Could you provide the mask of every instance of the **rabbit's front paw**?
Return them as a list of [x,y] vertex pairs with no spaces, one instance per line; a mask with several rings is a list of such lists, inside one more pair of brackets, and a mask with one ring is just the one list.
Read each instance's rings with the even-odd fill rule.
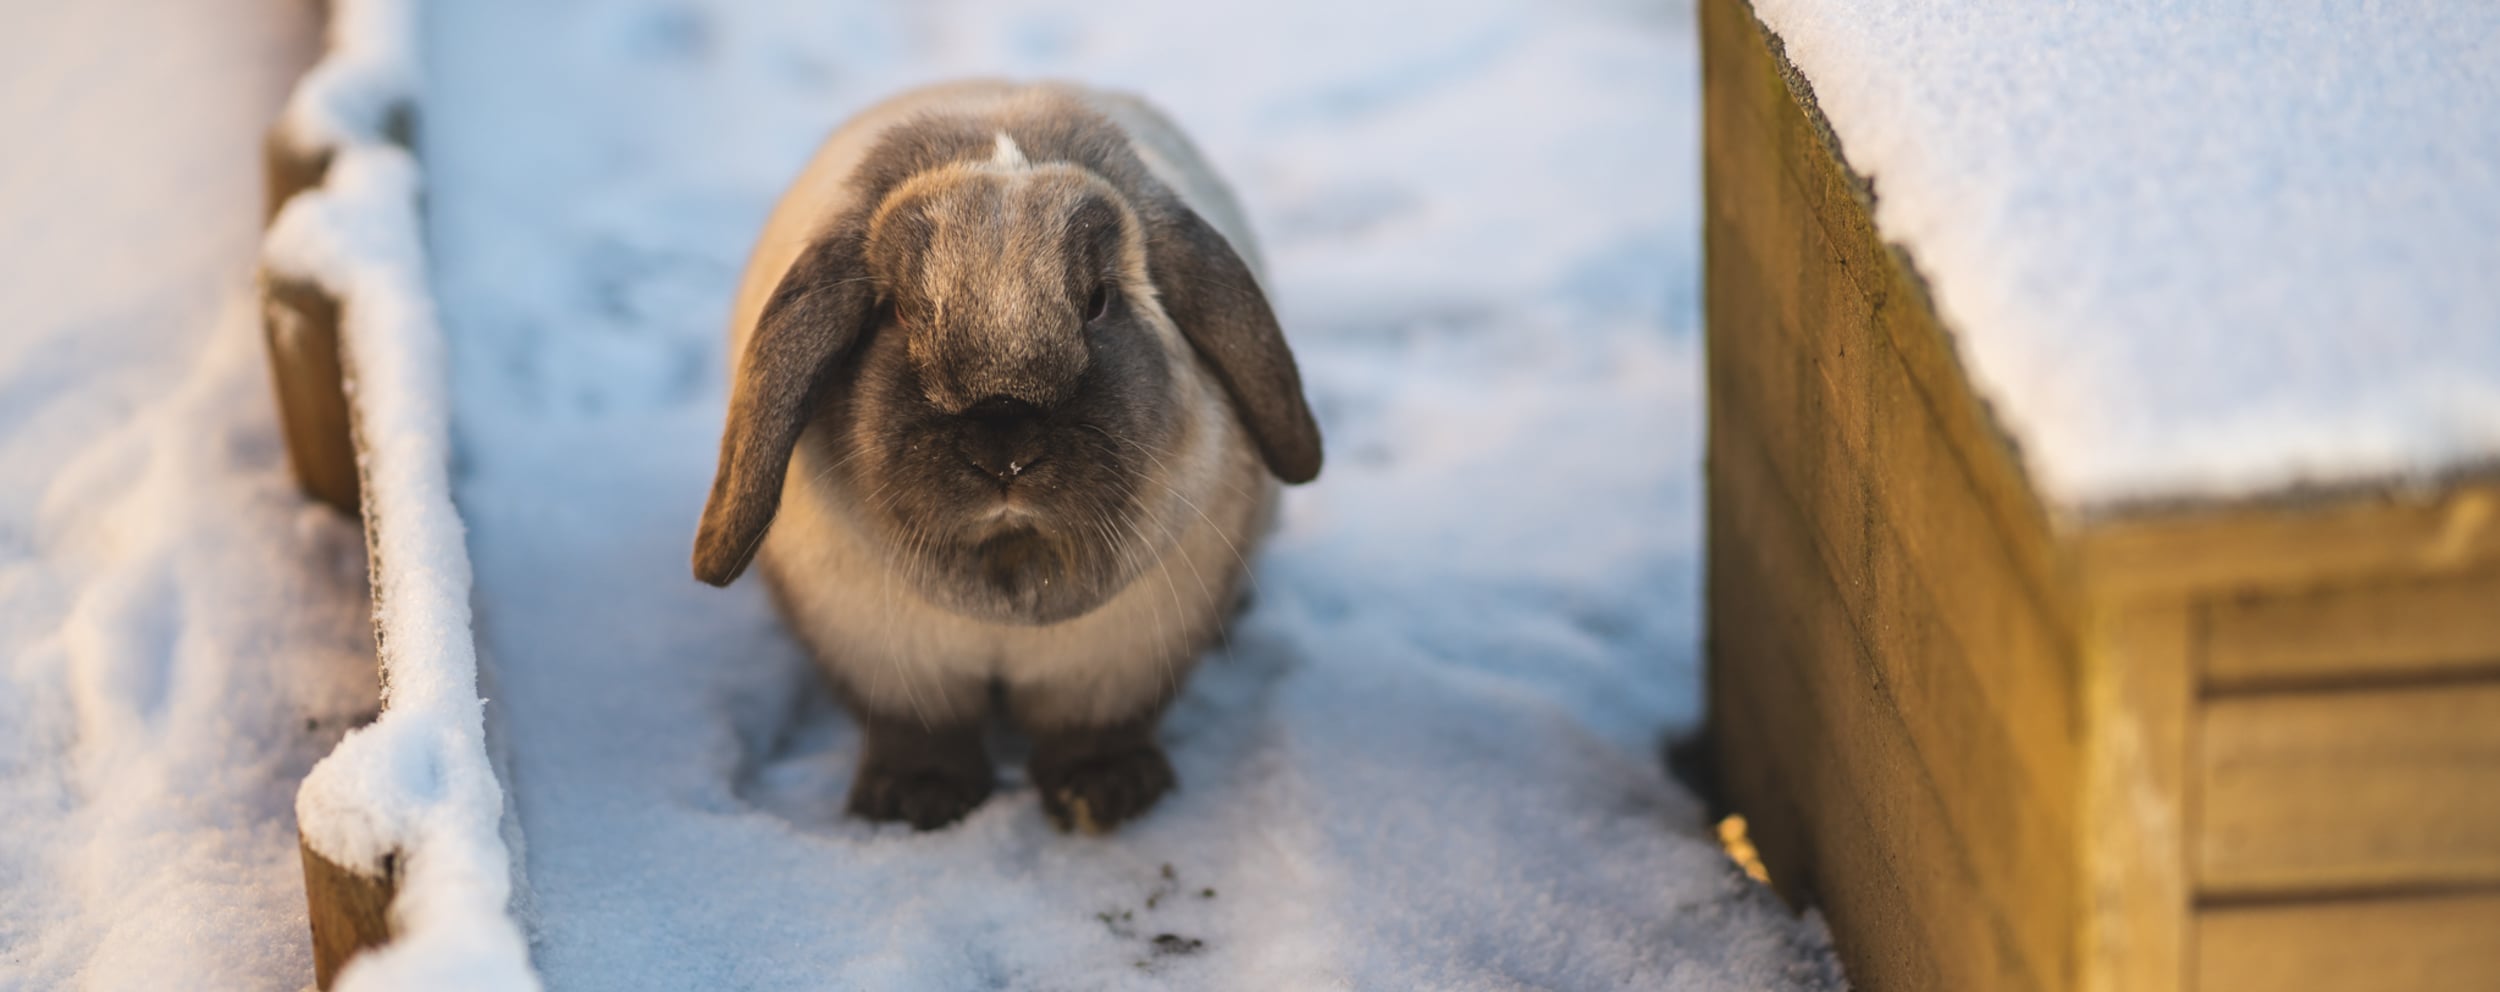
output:
[[1161,748],[1150,743],[1131,749],[1096,754],[1032,770],[1045,812],[1061,830],[1100,835],[1144,813],[1177,782],[1173,771]]
[[848,797],[848,811],[855,816],[878,822],[907,822],[919,830],[935,830],[960,820],[986,800],[994,786],[990,769],[931,764],[894,764],[870,762],[862,765]]

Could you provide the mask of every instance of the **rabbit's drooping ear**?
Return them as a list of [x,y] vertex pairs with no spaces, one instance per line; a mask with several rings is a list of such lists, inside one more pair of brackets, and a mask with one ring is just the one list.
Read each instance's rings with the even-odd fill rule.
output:
[[1163,309],[1194,348],[1210,363],[1241,415],[1269,470],[1284,482],[1298,484],[1316,478],[1322,464],[1322,444],[1316,423],[1304,396],[1296,364],[1270,306],[1250,270],[1222,235],[1169,191],[1163,191],[1148,219],[1148,266]]
[[862,239],[854,228],[845,227],[807,247],[796,259],[761,312],[733,382],[716,475],[699,526],[693,557],[694,574],[714,586],[727,586],[746,569],[776,513],[792,452],[835,364],[858,337],[875,304],[875,292],[862,261]]

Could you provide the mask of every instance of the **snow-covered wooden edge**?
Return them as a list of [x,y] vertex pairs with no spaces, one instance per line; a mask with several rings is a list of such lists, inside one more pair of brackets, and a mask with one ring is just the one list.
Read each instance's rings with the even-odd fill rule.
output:
[[450,440],[443,338],[430,300],[419,217],[420,172],[409,145],[416,85],[415,0],[332,0],[325,54],[300,82],[268,142],[272,219],[260,260],[266,328],[290,452],[307,493],[362,516],[367,538],[383,708],[374,723],[351,732],[305,779],[296,801],[319,984],[335,989],[535,989],[524,937],[512,911],[517,865],[507,832],[505,796],[489,752],[470,611],[471,572],[449,482]]
[[2132,505],[2125,514],[2060,517],[1964,364],[1911,253],[1883,235],[1871,181],[1848,162],[1806,76],[1749,0],[1704,0],[1702,12],[1710,407],[1708,629],[1712,726],[1721,779],[1781,891],[1825,907],[1840,955],[1861,987],[2225,992],[2247,988],[2477,988],[2500,971],[2500,933],[2499,771],[2470,759],[2500,725],[2500,484],[2461,474],[2438,487],[2244,498],[2233,504]]
[[1950,335],[1955,363],[2016,452],[2035,492],[2073,526],[2171,514],[2400,498],[2500,479],[2500,243],[2500,176],[2483,150],[2500,146],[2500,87],[2488,39],[2500,35],[2500,6],[2422,1],[2385,5],[2329,4],[2311,16],[2284,19],[2272,5],[2190,5],[2177,11],[2047,0],[1905,4],[1884,0],[1754,0],[1798,77],[1816,87],[1816,118],[1862,182],[1879,234],[1921,274],[1924,305]]

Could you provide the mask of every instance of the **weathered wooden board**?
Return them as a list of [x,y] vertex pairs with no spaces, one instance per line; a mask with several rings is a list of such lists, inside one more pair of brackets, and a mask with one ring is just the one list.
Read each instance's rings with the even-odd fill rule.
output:
[[381,945],[391,938],[387,909],[396,891],[395,862],[386,858],[379,876],[364,875],[341,866],[299,843],[299,850],[306,887],[317,988],[329,989],[349,959],[364,949]]
[[[1850,180],[1791,96],[1747,9],[1732,0],[1704,5],[1708,274],[1711,338],[1714,694],[1789,733],[1811,721],[1832,728],[1830,753],[1781,761],[1791,795],[1731,783],[1739,802],[1780,803],[1819,811],[1805,842],[1772,836],[1762,848],[1773,875],[1826,898],[1861,988],[2064,988],[2075,970],[2076,920],[2082,905],[2076,847],[2081,706],[2065,587],[2050,573],[2044,515],[2019,495],[2018,475],[2000,446],[1971,459],[1959,447],[1985,427],[1976,407],[1939,398],[1918,376],[1952,366],[1913,281],[1867,225]],[[1770,614],[1743,619],[1721,608],[1731,602],[1768,604]],[[1865,808],[1863,827],[1822,810]],[[1919,359],[1906,359],[1894,336],[1917,338]],[[1722,746],[1782,749],[1782,741]],[[1759,837],[1788,830],[1768,821]]]
[[351,517],[360,514],[360,479],[346,387],[346,367],[342,352],[342,306],[330,293],[310,280],[264,276],[262,296],[264,334],[289,462],[305,493]]
[[2259,988],[2500,988],[2500,574],[2500,485],[2487,481],[2368,493],[2318,494],[2222,508],[2140,507],[2084,520],[2045,512],[1969,383],[1909,261],[1876,235],[1866,187],[1849,173],[1811,101],[1743,0],[1703,0],[1710,469],[1709,636],[1712,718],[1725,785],[1784,895],[1821,902],[1860,989],[2073,989],[2109,992]]
[[2275,694],[2214,699],[2205,707],[2199,745],[2202,807],[2197,846],[2200,882],[2207,894],[2292,896],[2500,883],[2500,681],[2474,685],[2433,685],[2349,692]]
[[[1775,822],[1783,805],[1803,813],[1801,829],[1759,832],[1756,842],[1776,882],[1823,905],[1859,989],[1983,988],[2017,990],[2048,988],[2017,946],[2009,908],[1980,890],[1964,842],[1948,818],[1945,797],[1918,761],[1896,708],[1869,676],[1872,665],[1793,508],[1775,488],[1752,443],[1713,438],[1712,567],[1720,583],[1711,599],[1714,692],[1736,704],[1724,712],[1721,746],[1742,759],[1728,783],[1738,810]],[[1740,770],[1751,761],[1766,766],[1762,772]]]
[[2085,821],[2082,860],[2088,904],[2082,923],[2082,972],[2075,987],[2092,992],[2146,992],[2179,987],[2192,963],[2195,891],[2186,839],[2195,807],[2190,756],[2197,703],[2194,679],[2201,627],[2199,612],[2187,603],[2158,599],[2112,603],[2099,610],[2086,653],[2084,693],[2088,729],[2083,778]]
[[318,186],[325,177],[333,156],[328,148],[308,149],[302,147],[288,135],[282,125],[269,130],[263,140],[264,225],[272,223],[281,209],[297,194]]
[[2500,891],[2400,898],[2236,907],[2207,910],[2201,917],[2196,992],[2488,992],[2500,988]]
[[2148,513],[2096,522],[2072,536],[2084,568],[2111,592],[2189,596],[2218,590],[2263,593],[2366,581],[2454,574],[2500,564],[2500,483],[2462,480],[2444,489],[2357,493],[2346,499],[2306,499],[2282,503]]
[[2303,591],[2223,597],[2212,608],[2204,682],[2216,691],[2303,687],[2320,688],[2390,682],[2500,676],[2500,569],[2454,575],[2326,586]]

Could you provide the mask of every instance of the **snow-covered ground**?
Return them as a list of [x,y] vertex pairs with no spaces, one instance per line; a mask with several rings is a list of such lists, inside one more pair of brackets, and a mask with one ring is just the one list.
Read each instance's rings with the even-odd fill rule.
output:
[[0,989],[301,988],[312,976],[293,817],[295,783],[376,701],[361,538],[355,524],[298,496],[277,431],[250,277],[261,224],[260,136],[313,51],[311,8],[285,0],[213,5],[184,0],[0,6],[0,135],[0,386]]
[[[549,5],[446,0],[430,14],[426,144],[436,282],[454,354],[455,418],[485,653],[494,660],[528,856],[536,962],[553,988],[1482,988],[1821,989],[1836,985],[1821,936],[1732,869],[1657,758],[1663,734],[1695,718],[1699,436],[1696,64],[1689,6],[1668,2],[1494,0],[1248,3],[627,1]],[[1144,91],[1183,120],[1239,188],[1272,260],[1275,294],[1329,438],[1331,463],[1318,485],[1295,491],[1257,577],[1257,605],[1166,721],[1183,790],[1109,840],[1060,835],[1016,781],[964,823],[935,835],[873,828],[839,814],[858,739],[751,580],[723,594],[691,579],[686,554],[715,453],[724,394],[723,323],[739,265],[773,198],[829,127],[875,98],[914,82],[970,73],[1076,77]]]

